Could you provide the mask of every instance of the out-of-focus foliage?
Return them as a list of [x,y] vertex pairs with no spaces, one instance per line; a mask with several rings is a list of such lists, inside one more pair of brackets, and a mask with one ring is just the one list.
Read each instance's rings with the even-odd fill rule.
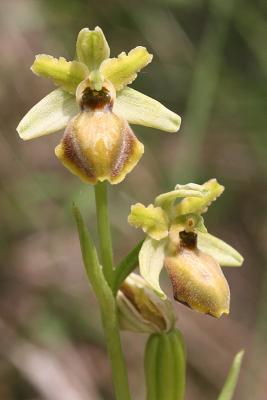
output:
[[[159,100],[183,117],[180,133],[168,135],[134,126],[135,132],[145,145],[145,155],[135,170],[121,185],[111,189],[112,217],[116,261],[120,260],[143,235],[126,224],[130,205],[139,202],[149,205],[158,194],[171,190],[175,184],[193,181],[199,184],[215,176],[226,188],[225,194],[210,211],[206,221],[211,232],[230,243],[244,255],[245,263],[242,269],[224,269],[232,292],[231,315],[218,321],[198,314],[176,304],[179,330],[183,332],[188,350],[188,380],[187,399],[209,400],[215,399],[223,383],[228,366],[237,350],[246,348],[241,382],[236,393],[236,400],[265,399],[266,388],[267,282],[266,208],[267,154],[266,117],[266,96],[267,64],[265,39],[267,34],[267,9],[265,1],[175,0],[112,1],[70,0],[2,0],[0,6],[0,114],[0,181],[1,189],[0,204],[1,220],[0,243],[0,398],[7,400],[53,399],[57,400],[112,399],[111,379],[95,300],[89,292],[83,269],[71,206],[75,200],[94,231],[94,203],[91,188],[81,183],[58,163],[53,150],[61,134],[25,143],[18,138],[15,129],[22,116],[39,100],[53,89],[50,83],[34,76],[30,70],[35,54],[45,53],[73,60],[76,35],[82,27],[101,26],[113,50],[113,57],[138,45],[145,45],[154,56],[152,64],[141,74],[133,87]],[[143,398],[144,379],[141,366],[145,337],[123,334],[130,371],[130,378],[135,398]],[[167,279],[164,289],[169,290]]]

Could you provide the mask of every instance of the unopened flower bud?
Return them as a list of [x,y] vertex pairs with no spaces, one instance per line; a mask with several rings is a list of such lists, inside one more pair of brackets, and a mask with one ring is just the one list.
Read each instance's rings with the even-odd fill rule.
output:
[[166,399],[184,400],[185,386],[186,358],[183,339],[181,334],[178,330],[174,329],[167,333],[151,335],[147,342],[145,354],[145,364],[144,362],[146,385],[147,393],[146,400],[162,400]]
[[107,82],[103,84],[102,89],[98,91],[90,87],[90,81],[87,79],[78,86],[76,93],[76,98],[81,111],[68,123],[62,140],[55,150],[57,156],[69,170],[80,177],[83,181],[94,184],[100,181],[107,180],[114,184],[123,180],[126,174],[132,170],[139,160],[143,153],[143,146],[137,139],[126,120],[112,112],[113,105],[116,95],[115,89],[111,83]]
[[198,249],[197,244],[197,234],[193,232],[180,231],[174,226],[170,235],[171,241],[169,254],[165,258],[164,263],[172,283],[174,295],[175,299],[187,305],[191,308],[201,312],[206,313],[218,318],[223,314],[229,314],[230,292],[228,284],[218,263],[214,258]]
[[169,300],[162,300],[146,282],[143,278],[136,274],[132,273],[123,283],[117,295],[117,302],[119,313],[120,326],[122,330],[128,330],[136,332],[152,333],[155,332],[168,332],[174,325],[175,321],[175,317],[173,313],[172,306]]

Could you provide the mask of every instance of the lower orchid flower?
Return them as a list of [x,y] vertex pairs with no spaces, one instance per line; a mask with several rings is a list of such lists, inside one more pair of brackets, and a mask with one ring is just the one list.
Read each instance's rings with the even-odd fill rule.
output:
[[141,275],[160,296],[166,297],[159,284],[159,275],[164,266],[172,282],[174,297],[175,299],[195,310],[217,317],[229,313],[230,301],[230,290],[220,266],[242,266],[243,258],[236,250],[221,240],[209,234],[204,224],[202,214],[206,212],[210,204],[225,190],[214,178],[201,185],[193,184],[177,185],[175,190],[158,196],[153,204],[146,207],[139,203],[132,206],[128,220],[131,225],[142,228],[147,235],[139,254],[139,262]]

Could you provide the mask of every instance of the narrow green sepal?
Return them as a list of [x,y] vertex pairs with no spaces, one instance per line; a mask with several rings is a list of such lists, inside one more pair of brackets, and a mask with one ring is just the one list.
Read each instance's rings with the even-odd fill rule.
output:
[[81,30],[78,35],[76,46],[76,52],[78,60],[83,63],[87,66],[90,72],[99,68],[101,63],[106,59],[109,58],[110,52],[109,46],[103,32],[100,27],[97,26],[94,30],[89,30],[87,27]]

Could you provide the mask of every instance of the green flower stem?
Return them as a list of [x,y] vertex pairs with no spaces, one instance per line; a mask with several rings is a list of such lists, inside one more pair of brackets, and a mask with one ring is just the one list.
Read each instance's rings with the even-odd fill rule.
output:
[[127,371],[123,355],[120,338],[116,304],[112,291],[105,278],[98,260],[97,252],[89,233],[84,223],[81,215],[77,207],[74,207],[74,215],[76,220],[85,270],[89,280],[92,286],[100,306],[107,347],[111,363],[112,371],[112,375],[116,396],[116,400],[131,400],[128,382]]
[[110,229],[108,209],[108,203],[107,186],[106,182],[99,182],[94,186],[95,190],[95,198],[97,213],[97,219],[98,233],[100,248],[100,253],[101,263],[103,267],[103,272],[105,277],[107,281],[110,286],[112,285],[113,277],[113,259],[112,242],[111,238]]

